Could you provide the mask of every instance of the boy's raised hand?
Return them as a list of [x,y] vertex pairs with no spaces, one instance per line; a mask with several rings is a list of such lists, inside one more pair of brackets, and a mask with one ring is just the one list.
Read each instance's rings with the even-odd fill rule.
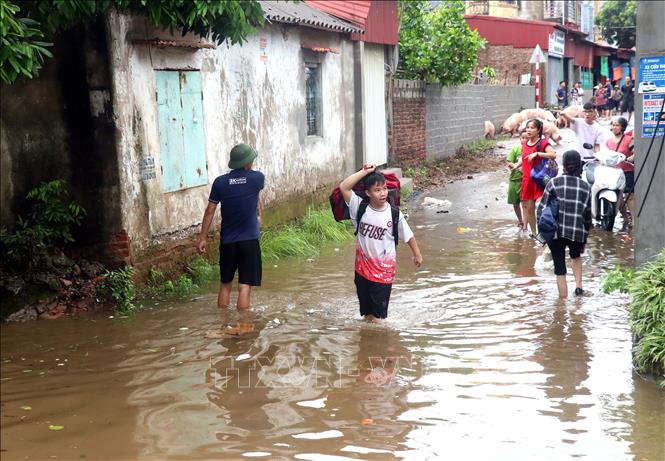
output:
[[372,164],[364,164],[363,166],[363,170],[366,174],[370,174],[372,172],[376,170],[376,165]]

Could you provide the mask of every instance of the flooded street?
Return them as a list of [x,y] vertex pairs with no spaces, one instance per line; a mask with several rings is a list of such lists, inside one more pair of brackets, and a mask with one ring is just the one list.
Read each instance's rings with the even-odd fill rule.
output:
[[[399,245],[398,273],[386,322],[375,326],[360,322],[353,280],[354,243],[327,248],[312,262],[292,260],[265,265],[263,286],[256,291],[252,313],[219,312],[213,292],[186,303],[159,305],[125,319],[103,315],[2,326],[2,444],[2,460],[91,459],[104,460],[221,459],[388,460],[392,459],[547,460],[572,459],[662,461],[665,457],[665,395],[657,386],[632,372],[627,295],[604,295],[599,285],[605,268],[632,264],[632,242],[594,228],[584,258],[585,297],[558,301],[553,271],[542,255],[546,251],[518,232],[511,206],[505,203],[506,172],[501,171],[453,183],[429,196],[453,201],[450,214],[419,206],[423,197],[415,198],[408,214],[426,262],[419,271],[413,268],[406,245]],[[247,332],[238,337],[215,338],[209,333],[234,324]]]

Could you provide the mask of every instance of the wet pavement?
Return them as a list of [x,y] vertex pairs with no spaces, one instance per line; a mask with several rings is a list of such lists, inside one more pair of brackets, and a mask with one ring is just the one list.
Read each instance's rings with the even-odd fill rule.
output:
[[[218,311],[214,291],[188,303],[161,303],[130,318],[111,318],[102,315],[2,326],[2,359],[1,456],[6,460],[34,459],[219,459],[388,460],[392,459],[547,460],[577,459],[662,461],[665,457],[665,393],[632,371],[627,295],[603,295],[599,284],[605,268],[633,264],[632,242],[627,235],[593,229],[584,259],[585,297],[557,301],[555,279],[544,250],[518,231],[511,207],[505,203],[506,172],[495,172],[460,181],[428,195],[454,203],[449,213],[421,206],[423,195],[409,205],[410,220],[426,261],[420,270],[414,268],[406,245],[398,246],[399,266],[387,322],[377,325],[360,322],[353,284],[353,243],[327,248],[312,262],[292,260],[265,265],[263,288],[256,290],[252,312]],[[244,332],[238,336],[211,337],[229,324]]]

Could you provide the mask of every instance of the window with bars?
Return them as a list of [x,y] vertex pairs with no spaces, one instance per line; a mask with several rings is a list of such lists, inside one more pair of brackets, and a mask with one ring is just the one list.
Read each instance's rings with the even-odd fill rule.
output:
[[321,69],[319,63],[311,63],[309,62],[305,64],[306,110],[307,130],[307,136],[321,136],[322,132],[321,127]]

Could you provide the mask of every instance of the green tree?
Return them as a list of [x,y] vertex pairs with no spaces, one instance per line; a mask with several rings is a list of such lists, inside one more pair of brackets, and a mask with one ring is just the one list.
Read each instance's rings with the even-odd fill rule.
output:
[[601,33],[604,39],[609,43],[613,43],[622,48],[632,48],[636,43],[636,0],[607,0],[600,9],[596,20],[597,24],[601,29]]
[[234,44],[241,43],[258,27],[264,25],[264,14],[259,2],[255,0],[227,0],[221,1],[199,0],[54,0],[50,1],[20,0],[0,0],[0,38],[2,45],[0,49],[0,77],[7,83],[13,83],[22,75],[30,79],[37,76],[45,57],[52,57],[47,47],[53,44],[49,42],[59,32],[90,21],[114,8],[121,12],[144,15],[157,27],[188,33],[193,33],[212,40],[219,44],[227,40]]
[[438,7],[430,10],[430,2],[426,0],[400,1],[400,22],[399,45],[400,54],[399,71],[405,77],[441,83],[443,85],[456,85],[469,81],[478,62],[478,51],[484,46],[484,41],[477,32],[470,29],[464,18],[464,2],[460,0],[441,2]]

